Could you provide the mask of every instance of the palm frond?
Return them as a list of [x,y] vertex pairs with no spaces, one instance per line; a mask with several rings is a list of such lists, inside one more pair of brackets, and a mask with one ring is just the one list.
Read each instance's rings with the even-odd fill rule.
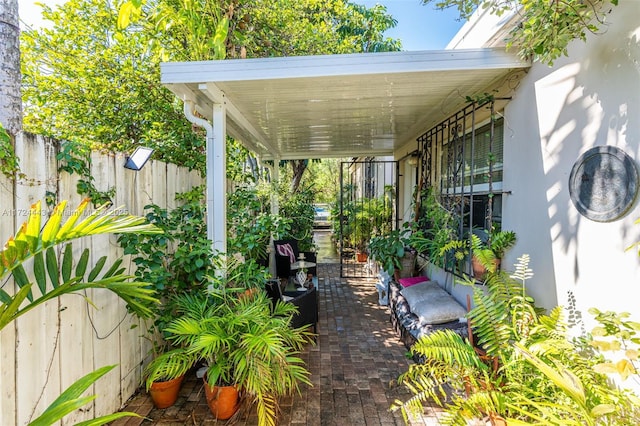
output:
[[[92,235],[111,233],[161,233],[162,231],[154,226],[146,223],[144,218],[127,214],[117,213],[124,211],[123,207],[108,211],[106,206],[97,209],[76,225],[77,220],[84,215],[90,200],[86,198],[72,213],[65,212],[67,202],[63,201],[56,206],[44,227],[40,229],[41,219],[44,214],[40,201],[31,206],[29,217],[22,225],[14,237],[9,238],[0,254],[0,279],[28,259],[39,253],[45,252],[47,248],[79,238]],[[65,223],[61,224],[63,216],[68,214],[69,217]]]
[[486,367],[472,346],[458,334],[453,331],[448,329],[438,330],[430,334],[421,337],[411,348],[411,353],[415,355],[420,355],[431,361],[438,360],[450,365],[459,365],[472,366],[478,368]]
[[174,379],[183,375],[197,362],[197,357],[182,348],[177,348],[160,355],[150,362],[147,366],[144,371],[147,392],[154,382]]
[[[70,386],[52,403],[47,408],[41,415],[30,423],[29,426],[48,426],[56,423],[69,414],[94,400],[96,396],[82,396],[82,394],[100,378],[113,369],[115,365],[100,368],[84,376],[75,382]],[[104,416],[100,418],[94,419],[89,423],[84,424],[97,425],[102,425],[118,418],[125,417],[140,416],[134,413],[122,412],[116,415]]]
[[479,389],[465,397],[455,395],[448,406],[442,421],[443,425],[467,426],[470,421],[479,419],[499,413],[503,413],[505,409],[505,395],[498,389],[483,390]]
[[[78,223],[77,222],[85,213],[89,200],[84,200],[77,209],[69,214],[69,219],[63,224],[62,219],[65,214],[66,201],[59,203],[54,209],[49,219],[41,229],[41,219],[44,214],[40,201],[32,206],[28,218],[19,229],[15,236],[9,239],[0,253],[0,279],[11,273],[19,290],[12,295],[4,290],[0,291],[0,329],[18,317],[53,298],[91,288],[102,288],[113,292],[126,302],[129,308],[139,316],[148,317],[152,315],[151,306],[158,302],[147,283],[129,282],[135,277],[123,274],[124,269],[120,267],[121,261],[117,260],[103,273],[106,262],[106,257],[99,259],[87,275],[87,266],[90,255],[88,249],[84,251],[75,265],[72,252],[71,240],[85,236],[106,233],[160,233],[159,229],[146,223],[144,218],[120,213],[110,212],[104,207],[96,210]],[[54,246],[64,243],[62,258],[57,256]],[[28,259],[33,259],[30,275],[24,268],[24,264]],[[33,284],[29,277],[33,275],[39,296],[35,293]]]

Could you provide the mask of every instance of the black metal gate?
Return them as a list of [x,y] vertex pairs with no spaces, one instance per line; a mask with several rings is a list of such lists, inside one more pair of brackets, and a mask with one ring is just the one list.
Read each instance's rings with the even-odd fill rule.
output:
[[372,237],[384,234],[395,228],[399,222],[399,216],[397,207],[398,193],[398,163],[394,161],[372,161],[363,161],[342,162],[340,172],[341,191],[340,196],[340,224],[339,233],[340,265],[341,277],[349,278],[368,277],[374,277],[377,273],[374,263],[368,258],[368,242]]

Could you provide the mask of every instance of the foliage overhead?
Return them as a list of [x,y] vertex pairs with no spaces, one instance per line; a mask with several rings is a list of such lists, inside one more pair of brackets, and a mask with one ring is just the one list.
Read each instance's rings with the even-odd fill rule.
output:
[[214,59],[400,50],[400,41],[383,37],[383,32],[397,24],[381,5],[369,9],[341,0],[214,1],[202,0],[187,2],[172,0],[135,1],[123,3],[119,11],[113,3],[97,0],[70,0],[54,9],[43,5],[43,16],[51,27],[24,31],[21,36],[24,111],[25,131],[81,143],[94,148],[130,152],[139,144],[155,148],[154,158],[204,171],[205,160],[203,131],[192,126],[183,115],[180,103],[159,81],[159,62],[167,61],[210,60]]
[[588,33],[597,33],[605,24],[606,4],[616,6],[620,0],[565,0],[559,1],[537,0],[422,0],[423,4],[434,3],[439,9],[456,8],[460,14],[461,19],[468,19],[478,8],[489,9],[493,14],[501,15],[515,10],[518,16],[518,24],[513,28],[507,41],[507,48],[515,47],[522,58],[535,58],[541,62],[551,65],[558,57],[567,55],[567,46],[574,39],[585,41]]
[[51,23],[51,28],[24,31],[21,36],[24,114],[24,127],[27,131],[79,143],[97,149],[130,152],[138,145],[150,146],[156,150],[155,158],[192,168],[204,169],[204,137],[183,117],[182,108],[171,93],[159,84],[159,57],[148,47],[152,40],[151,35],[140,31],[119,32],[115,28],[116,12],[109,3],[97,0],[70,0],[55,10],[43,5],[43,18]]

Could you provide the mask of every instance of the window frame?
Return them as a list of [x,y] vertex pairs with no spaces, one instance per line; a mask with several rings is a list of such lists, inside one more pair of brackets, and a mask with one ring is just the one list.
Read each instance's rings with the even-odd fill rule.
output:
[[[483,102],[473,102],[423,134],[417,139],[420,155],[418,188],[437,188],[440,203],[456,218],[458,239],[468,238],[471,232],[482,235],[492,228],[500,229],[502,221],[502,203],[504,160],[504,118],[495,112],[495,99],[491,98]],[[470,257],[465,266],[449,259],[444,261],[444,269],[455,274],[470,274]],[[485,166],[477,167],[476,162],[481,155],[478,151],[485,152],[488,159]]]

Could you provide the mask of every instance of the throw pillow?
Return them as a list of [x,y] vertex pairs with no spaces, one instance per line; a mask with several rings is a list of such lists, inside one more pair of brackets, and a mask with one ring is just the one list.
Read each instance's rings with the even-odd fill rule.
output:
[[466,310],[452,297],[444,290],[441,292],[434,292],[432,293],[415,306],[411,307],[413,313],[418,316],[419,320],[422,325],[435,324],[440,324],[452,321],[458,320],[467,314]]
[[400,293],[404,296],[407,301],[412,309],[415,306],[431,292],[438,291],[444,291],[439,285],[436,281],[426,281],[402,289]]
[[294,251],[290,244],[287,243],[285,244],[276,245],[276,248],[279,255],[284,256],[288,256],[290,260],[290,263],[294,263],[296,260]]
[[424,282],[429,281],[429,278],[425,276],[419,276],[415,277],[401,278],[398,281],[400,285],[404,288],[419,284]]

